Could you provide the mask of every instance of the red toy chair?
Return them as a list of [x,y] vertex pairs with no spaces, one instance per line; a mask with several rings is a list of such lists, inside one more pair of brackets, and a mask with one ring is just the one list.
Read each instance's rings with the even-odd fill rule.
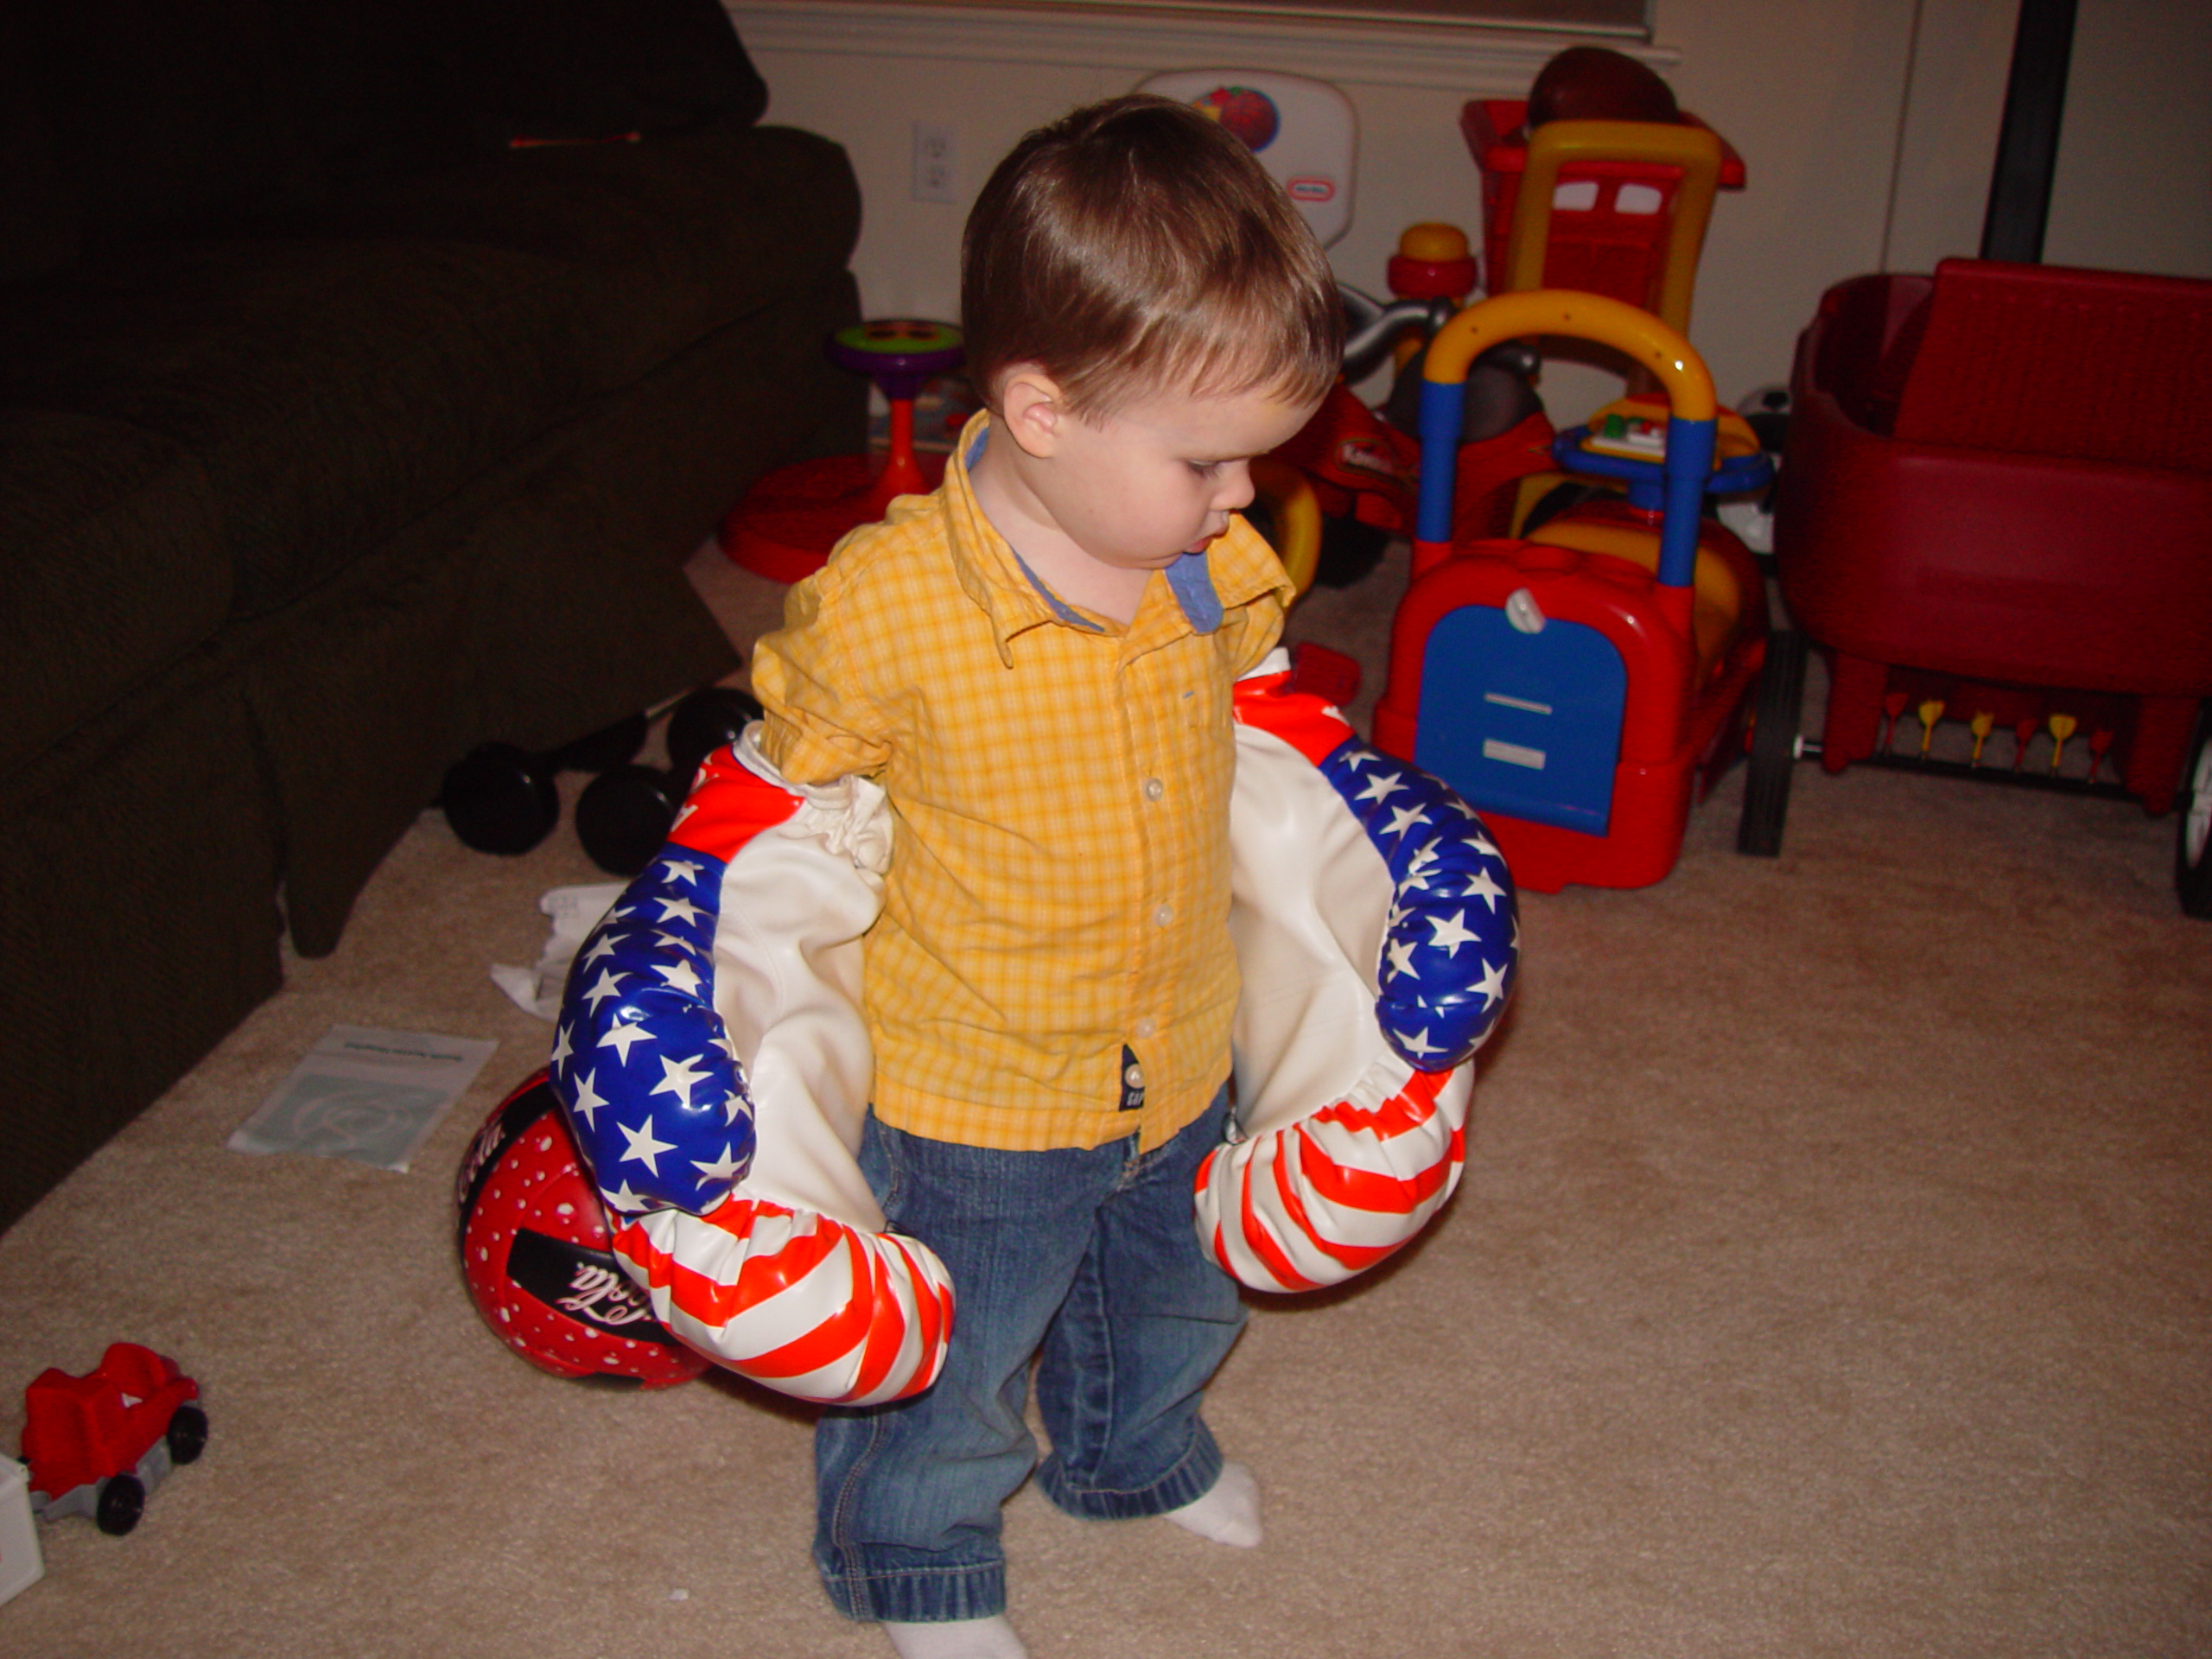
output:
[[[2212,384],[2212,282],[1952,259],[1929,276],[1863,276],[1829,290],[1796,353],[1792,417],[1775,529],[1782,591],[1798,624],[1833,657],[1833,684],[1820,753],[1827,771],[1888,757],[1885,730],[1906,707],[1975,722],[1976,760],[1933,768],[2096,786],[2020,763],[2037,731],[2085,734],[2077,756],[2117,748],[2119,785],[2156,815],[2174,804],[2185,760],[2202,772],[2199,701],[2212,695],[2212,423],[2203,401]],[[2212,880],[2199,834],[2193,876],[2185,823],[2181,887],[2212,910]],[[1999,721],[2012,733],[2012,767],[1999,747],[1985,760],[1980,743]]]
[[[1743,160],[1719,137],[1689,115],[1680,124],[1615,121],[1554,121],[1524,134],[1525,100],[1473,100],[1462,107],[1462,133],[1483,175],[1485,260],[1493,294],[1551,287],[1604,294],[1657,315],[1678,332],[1686,332],[1697,263],[1716,189],[1742,189],[1746,177]],[[1554,191],[1561,186],[1580,186],[1590,200],[1573,207],[1554,203]]]
[[[1491,294],[1560,288],[1606,296],[1656,316],[1678,334],[1688,334],[1697,266],[1717,191],[1742,189],[1747,177],[1742,159],[1719,136],[1686,111],[1679,122],[1572,119],[1547,121],[1528,131],[1525,100],[1471,100],[1461,109],[1460,129],[1482,173],[1486,268]],[[1517,532],[1539,499],[1567,480],[1565,474],[1546,466],[1518,465],[1511,444],[1491,448],[1488,459],[1508,468],[1500,479],[1462,479],[1462,511],[1490,512],[1491,534]],[[1630,386],[1649,391],[1657,385],[1646,372],[1636,374]]]

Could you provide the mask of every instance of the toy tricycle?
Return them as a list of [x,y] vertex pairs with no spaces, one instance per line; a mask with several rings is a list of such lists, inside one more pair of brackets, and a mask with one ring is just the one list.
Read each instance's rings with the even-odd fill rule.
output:
[[[1610,297],[1541,289],[1494,296],[1459,313],[1429,346],[1422,385],[1421,489],[1411,584],[1395,620],[1388,687],[1374,717],[1376,744],[1441,776],[1482,811],[1520,883],[1546,892],[1572,882],[1630,888],[1658,881],[1674,867],[1691,804],[1742,749],[1746,698],[1769,656],[1764,584],[1751,556],[1732,532],[1700,518],[1702,497],[1715,483],[1716,398],[1708,370],[1683,338],[1651,315]],[[1548,522],[1530,538],[1451,539],[1460,386],[1474,358],[1500,341],[1535,335],[1588,339],[1625,353],[1667,392],[1669,411],[1646,424],[1664,460],[1637,460],[1633,441],[1609,471],[1630,480],[1630,497],[1587,501]],[[1777,823],[1786,802],[1764,800]],[[1721,488],[1748,487],[1724,474]]]

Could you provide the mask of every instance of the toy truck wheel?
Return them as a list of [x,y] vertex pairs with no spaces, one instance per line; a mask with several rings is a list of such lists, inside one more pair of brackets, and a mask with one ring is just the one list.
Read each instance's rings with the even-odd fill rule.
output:
[[95,1522],[102,1532],[116,1536],[126,1535],[137,1526],[143,1514],[146,1496],[144,1486],[135,1475],[123,1472],[109,1478],[102,1486],[96,1503]]
[[2177,843],[2176,884],[2183,912],[2192,918],[2212,918],[2212,699],[2203,703],[2188,753],[2178,803],[2180,823]]
[[1754,713],[1744,804],[1737,846],[1740,854],[1772,858],[1780,851],[1797,747],[1808,649],[1806,637],[1797,630],[1777,630],[1768,637]]
[[196,1461],[203,1452],[208,1437],[209,1427],[206,1413],[195,1405],[181,1405],[172,1415],[165,1437],[172,1463],[180,1466]]

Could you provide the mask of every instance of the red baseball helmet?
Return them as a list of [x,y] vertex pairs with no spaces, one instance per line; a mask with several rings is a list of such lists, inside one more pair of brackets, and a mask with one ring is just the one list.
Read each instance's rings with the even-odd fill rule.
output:
[[556,1097],[542,1071],[524,1081],[487,1118],[472,1144],[457,1177],[458,1239],[465,1279],[479,1311],[501,1339],[535,1366],[557,1376],[649,1388],[669,1387],[699,1376],[709,1362],[677,1340],[656,1319],[645,1294],[627,1277],[613,1257],[604,1211],[578,1157]]

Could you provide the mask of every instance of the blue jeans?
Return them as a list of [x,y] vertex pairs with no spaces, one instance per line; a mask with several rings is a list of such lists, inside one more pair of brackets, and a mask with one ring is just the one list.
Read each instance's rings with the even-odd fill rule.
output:
[[[1007,1605],[1000,1510],[1035,1467],[1041,1489],[1059,1509],[1085,1518],[1122,1519],[1158,1514],[1201,1497],[1218,1478],[1222,1455],[1198,1414],[1203,1388],[1234,1344],[1245,1314],[1235,1284],[1204,1258],[1196,1239],[1191,1198],[1196,1167],[1224,1136],[1227,1089],[1169,1143],[1140,1155],[1135,1136],[1096,1148],[1006,1153],[925,1140],[868,1120],[859,1162],[893,1224],[937,1249],[953,1277],[957,1314],[944,1372],[928,1392],[885,1407],[828,1410],[817,1427],[817,1566],[832,1601],[852,1618],[923,1622],[991,1617]],[[1052,1448],[1040,1467],[1023,1415],[1033,1354],[1040,1413]]]

